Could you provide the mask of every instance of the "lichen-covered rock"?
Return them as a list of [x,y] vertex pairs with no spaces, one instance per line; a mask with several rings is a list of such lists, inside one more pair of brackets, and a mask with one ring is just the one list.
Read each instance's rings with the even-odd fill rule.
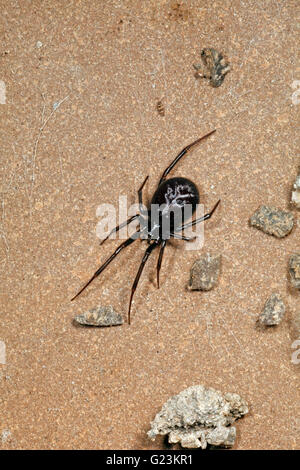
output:
[[76,316],[75,321],[82,325],[91,326],[112,326],[119,325],[123,324],[123,320],[120,314],[116,313],[111,306],[98,306],[83,313]]
[[191,290],[201,290],[206,291],[210,290],[217,284],[220,272],[221,264],[221,255],[216,255],[209,253],[204,253],[199,259],[195,261],[191,269],[190,278],[188,289]]
[[294,217],[292,213],[287,211],[284,211],[274,207],[262,205],[253,215],[250,220],[250,224],[266,233],[274,236],[280,238],[287,236],[291,231],[293,227],[294,223]]
[[295,253],[291,255],[289,262],[289,267],[290,279],[292,284],[294,288],[300,289],[300,253]]
[[212,48],[204,48],[201,52],[201,57],[203,64],[194,64],[194,68],[196,69],[196,78],[207,78],[210,80],[210,84],[214,87],[219,87],[223,83],[225,76],[230,70],[230,66],[221,53]]
[[297,177],[293,186],[293,189],[291,197],[291,203],[296,206],[297,209],[300,209],[300,173]]
[[266,302],[263,310],[259,317],[259,321],[261,325],[271,326],[278,325],[281,321],[285,313],[285,306],[283,301],[280,295],[274,292]]
[[151,424],[151,428],[148,434],[149,438],[153,440],[159,435],[168,435],[169,443],[180,443],[182,447],[191,448],[200,448],[204,449],[209,445],[231,447],[235,441],[236,432],[235,428],[229,426],[237,419],[248,413],[248,405],[238,394],[230,393],[223,395],[218,391],[211,388],[207,388],[201,385],[195,385],[184,390],[180,393],[170,398],[164,405]]

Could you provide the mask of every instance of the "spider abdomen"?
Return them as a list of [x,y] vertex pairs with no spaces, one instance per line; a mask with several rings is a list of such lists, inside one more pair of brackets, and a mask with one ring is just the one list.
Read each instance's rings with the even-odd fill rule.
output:
[[174,231],[181,226],[184,221],[190,218],[200,200],[198,189],[194,183],[186,178],[180,177],[177,177],[166,180],[160,184],[153,197],[151,203],[151,233],[156,225],[160,233],[160,237],[164,239],[167,238],[163,235]]

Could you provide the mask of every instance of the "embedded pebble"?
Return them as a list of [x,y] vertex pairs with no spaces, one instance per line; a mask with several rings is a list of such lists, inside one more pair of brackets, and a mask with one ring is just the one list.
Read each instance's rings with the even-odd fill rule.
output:
[[289,270],[291,283],[295,288],[300,289],[300,253],[295,253],[291,255],[289,262]]
[[116,313],[111,306],[98,306],[83,313],[76,316],[75,319],[76,322],[82,325],[93,326],[98,326],[102,327],[109,326],[114,326],[123,324],[123,320],[120,314]]
[[210,290],[217,284],[220,273],[221,263],[221,255],[216,255],[209,253],[204,253],[199,259],[195,261],[191,269],[190,278],[188,289],[191,290],[201,290],[206,291]]
[[293,227],[294,223],[294,217],[292,213],[287,211],[281,210],[277,208],[269,206],[262,205],[253,215],[250,220],[250,224],[266,233],[274,236],[280,238],[287,236],[291,231]]
[[195,385],[184,390],[180,393],[170,398],[163,406],[161,410],[155,417],[151,424],[151,428],[148,432],[148,437],[154,441],[157,435],[168,435],[168,440],[170,444],[180,443],[182,447],[189,448],[200,448],[205,449],[208,444],[215,446],[230,447],[234,445],[236,434],[236,428],[230,425],[236,420],[248,413],[248,406],[245,400],[235,393],[227,393],[223,395],[218,391],[211,388],[207,388],[201,385]]
[[4,429],[1,433],[1,442],[4,443],[11,438],[12,434],[10,430],[8,429]]
[[300,173],[297,177],[293,186],[293,189],[291,197],[291,203],[298,209],[300,209]]
[[6,85],[4,81],[2,80],[0,80],[0,104],[6,104]]
[[291,335],[293,339],[300,339],[300,308],[299,310],[292,313],[291,320]]
[[285,306],[280,294],[273,293],[270,297],[266,302],[263,310],[259,317],[259,321],[261,325],[271,326],[278,325],[281,321],[285,313]]
[[194,68],[196,69],[196,78],[206,78],[210,80],[210,84],[214,87],[219,87],[223,83],[225,76],[230,70],[230,66],[228,62],[227,63],[222,54],[212,48],[204,48],[201,52],[201,57],[203,64],[194,64]]

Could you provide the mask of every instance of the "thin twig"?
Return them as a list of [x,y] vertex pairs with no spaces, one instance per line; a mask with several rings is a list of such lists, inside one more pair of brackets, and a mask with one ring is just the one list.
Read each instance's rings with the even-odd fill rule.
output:
[[[44,94],[42,94],[42,97],[44,101],[42,113],[42,124],[40,128],[36,139],[34,145],[32,156],[32,165],[31,182],[31,186],[29,195],[30,201],[31,203],[32,197],[35,179],[35,167],[38,145],[42,134],[47,124],[56,111],[57,111],[61,104],[69,98],[69,95],[64,98],[60,101],[58,102],[49,115],[46,119],[44,118],[45,112],[45,101]],[[31,212],[31,204],[30,205],[30,214]]]

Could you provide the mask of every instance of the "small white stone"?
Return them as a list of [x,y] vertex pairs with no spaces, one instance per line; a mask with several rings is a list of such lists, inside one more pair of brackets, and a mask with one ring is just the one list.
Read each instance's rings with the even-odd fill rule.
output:
[[1,439],[2,443],[5,443],[11,436],[11,431],[6,429],[2,431],[1,435]]
[[6,86],[4,81],[2,80],[0,80],[0,104],[6,104]]
[[293,186],[293,189],[291,197],[291,203],[296,206],[297,209],[300,209],[300,173],[297,177],[295,182]]

